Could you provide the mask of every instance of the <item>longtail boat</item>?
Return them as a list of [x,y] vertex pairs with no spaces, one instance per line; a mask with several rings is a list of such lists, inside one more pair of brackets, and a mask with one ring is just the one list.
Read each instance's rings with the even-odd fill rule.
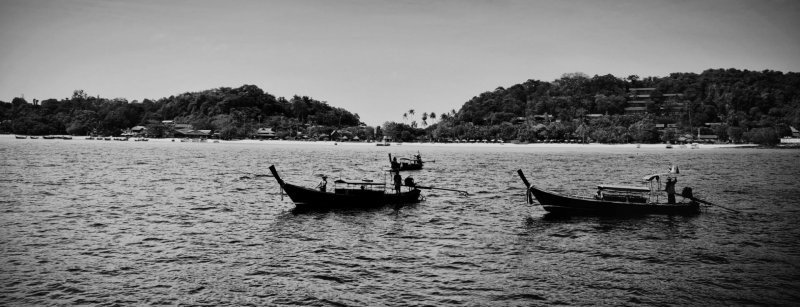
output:
[[402,171],[417,170],[421,170],[423,166],[424,162],[423,162],[420,154],[419,153],[410,159],[408,158],[400,158],[398,163],[396,156],[393,160],[391,154],[389,154],[390,164],[392,168],[398,170]]
[[521,169],[517,171],[527,188],[527,202],[534,205],[534,197],[545,211],[553,214],[566,215],[627,215],[660,214],[685,215],[696,214],[700,212],[699,202],[706,202],[693,197],[691,188],[685,187],[681,194],[672,194],[678,196],[682,199],[674,202],[665,201],[670,197],[661,191],[659,178],[665,174],[650,175],[642,178],[650,187],[621,186],[611,185],[598,185],[597,194],[593,198],[564,195],[529,184]]
[[293,202],[298,210],[321,210],[357,208],[355,209],[378,208],[387,205],[399,205],[420,202],[420,190],[415,187],[405,187],[404,191],[397,193],[385,184],[367,181],[349,181],[341,179],[334,181],[333,192],[322,191],[291,184],[284,182],[279,175],[273,164],[269,168],[273,176],[281,187]]

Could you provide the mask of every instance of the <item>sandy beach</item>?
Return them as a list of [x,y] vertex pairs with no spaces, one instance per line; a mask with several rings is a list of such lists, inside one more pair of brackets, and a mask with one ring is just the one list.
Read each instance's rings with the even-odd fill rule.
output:
[[[393,148],[412,147],[443,147],[466,148],[541,148],[588,149],[615,149],[628,148],[651,149],[667,149],[665,144],[613,144],[591,143],[582,144],[576,143],[530,143],[526,144],[520,143],[445,143],[429,142],[423,143],[409,142],[398,143],[394,142],[388,147]],[[257,140],[248,139],[244,140],[208,140],[203,143],[216,144],[253,144],[276,145],[309,145],[318,146],[322,145],[337,146],[376,146],[377,143],[359,142],[310,141],[276,140]],[[2,135],[0,138],[17,141],[41,141],[55,142],[59,141],[80,142],[121,142],[113,140],[109,141],[101,140],[86,140],[87,136],[73,136],[73,140],[45,140],[41,138],[37,139],[16,140],[13,135]],[[739,148],[742,147],[756,147],[759,145],[753,144],[699,144],[697,149]],[[181,143],[180,139],[166,138],[157,139],[151,138],[147,142],[168,142]],[[691,145],[672,145],[672,149],[680,150],[685,149],[690,149]],[[133,138],[126,142],[135,142]],[[199,143],[197,142],[182,142],[185,143]]]

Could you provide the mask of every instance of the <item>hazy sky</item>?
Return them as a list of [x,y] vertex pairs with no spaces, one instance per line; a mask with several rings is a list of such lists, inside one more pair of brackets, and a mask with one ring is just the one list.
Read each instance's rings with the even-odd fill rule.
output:
[[659,76],[675,72],[701,72],[712,67],[800,72],[800,0],[576,1],[351,1],[331,0],[309,1],[212,1],[0,0],[0,100],[9,101],[23,94],[26,100],[70,97],[74,89],[84,89],[88,95],[132,100],[156,99],[186,92],[253,84],[276,96],[304,95],[359,114],[365,123],[376,126],[388,120],[402,121],[402,114],[410,109],[440,114],[456,108],[480,93],[534,79],[552,81],[567,73]]

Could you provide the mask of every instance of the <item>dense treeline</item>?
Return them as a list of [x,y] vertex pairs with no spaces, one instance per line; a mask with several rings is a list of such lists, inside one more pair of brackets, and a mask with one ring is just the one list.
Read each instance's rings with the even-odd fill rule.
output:
[[313,130],[320,134],[328,134],[338,127],[360,126],[359,116],[348,111],[308,97],[295,96],[288,100],[282,97],[277,98],[252,85],[245,85],[238,88],[221,88],[199,92],[186,93],[161,99],[130,103],[124,99],[108,99],[90,96],[81,90],[76,90],[70,98],[60,100],[50,99],[39,102],[34,100],[32,105],[21,98],[16,98],[10,103],[0,103],[0,130],[7,133],[38,135],[57,134],[85,135],[89,134],[118,135],[124,130],[138,125],[146,126],[151,133],[162,136],[168,132],[162,121],[171,119],[176,123],[190,124],[197,130],[215,130],[224,138],[246,138],[262,127],[271,127],[281,131]]
[[[411,138],[448,139],[495,139],[531,142],[550,140],[576,140],[608,143],[677,141],[681,136],[703,134],[717,135],[721,141],[777,143],[779,136],[790,135],[789,126],[800,127],[800,74],[769,71],[762,72],[732,69],[714,69],[699,73],[674,73],[664,78],[654,77],[640,78],[634,75],[624,79],[609,75],[590,77],[580,73],[567,74],[552,82],[529,80],[523,83],[481,94],[466,102],[460,110],[440,115],[437,123],[427,127],[391,136],[404,140]],[[628,103],[630,88],[655,88],[645,114],[626,114],[625,109]],[[661,133],[656,129],[656,124],[672,124],[677,127]],[[386,132],[399,123],[391,122],[384,125]],[[719,123],[710,128],[704,123]]]
[[[331,136],[370,139],[387,136],[400,141],[492,140],[531,142],[571,140],[585,142],[619,143],[632,142],[674,142],[683,137],[700,134],[717,136],[722,141],[774,144],[790,133],[789,126],[800,127],[800,74],[771,71],[754,71],[731,69],[714,69],[699,73],[674,73],[665,77],[639,77],[634,75],[623,78],[607,75],[590,77],[580,73],[567,74],[551,82],[533,80],[483,93],[467,101],[460,109],[439,114],[424,112],[418,117],[413,108],[403,115],[403,122],[388,122],[377,129],[363,126],[358,115],[307,97],[277,98],[252,85],[235,88],[222,88],[139,102],[90,96],[77,89],[70,98],[28,102],[22,98],[15,98],[9,103],[0,101],[0,132],[31,135],[60,134],[85,135],[90,134],[117,135],[134,126],[146,126],[151,135],[166,136],[170,129],[161,123],[166,120],[192,125],[197,130],[213,130],[225,139],[250,137],[260,127],[273,127],[279,138]],[[626,114],[625,108],[630,106],[630,88],[654,88],[644,114]],[[658,129],[669,124],[670,129]]]

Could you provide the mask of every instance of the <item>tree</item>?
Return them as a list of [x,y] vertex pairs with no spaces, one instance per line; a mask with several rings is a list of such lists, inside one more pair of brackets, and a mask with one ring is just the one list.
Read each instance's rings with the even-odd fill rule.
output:
[[778,134],[774,128],[769,127],[765,128],[756,128],[744,133],[744,138],[750,142],[756,144],[770,146],[774,146],[780,143],[780,138]]
[[148,137],[159,138],[166,137],[168,133],[168,127],[160,121],[151,120],[145,125]]
[[582,123],[581,124],[576,130],[575,133],[581,138],[581,142],[584,143],[586,143],[586,138],[589,132],[589,130],[588,126]]
[[92,133],[97,128],[98,122],[97,117],[97,113],[93,111],[89,110],[81,110],[74,112],[71,121],[67,127],[66,132],[71,135],[86,135]]

